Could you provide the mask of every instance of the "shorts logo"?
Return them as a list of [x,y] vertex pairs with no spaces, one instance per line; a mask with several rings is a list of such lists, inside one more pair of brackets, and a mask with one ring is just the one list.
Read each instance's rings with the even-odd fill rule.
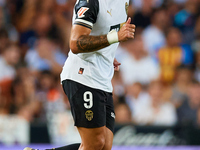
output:
[[78,74],[83,74],[84,70],[84,68],[80,68]]
[[91,110],[87,110],[89,111],[86,111],[85,115],[87,120],[90,121],[93,119],[93,112]]
[[90,9],[86,7],[81,7],[78,12],[77,15],[78,13],[78,18],[82,18],[86,16],[84,14]]
[[111,117],[115,118],[115,115],[112,111],[111,113]]

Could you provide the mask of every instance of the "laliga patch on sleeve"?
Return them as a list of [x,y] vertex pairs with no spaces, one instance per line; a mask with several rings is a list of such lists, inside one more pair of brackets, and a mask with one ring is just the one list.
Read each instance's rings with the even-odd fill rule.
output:
[[82,18],[86,16],[84,14],[90,9],[86,7],[81,7],[78,12],[77,15],[78,13],[78,18]]

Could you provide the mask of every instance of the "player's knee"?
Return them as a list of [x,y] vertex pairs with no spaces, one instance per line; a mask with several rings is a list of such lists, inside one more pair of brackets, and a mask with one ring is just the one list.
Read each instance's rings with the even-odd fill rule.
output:
[[105,145],[105,143],[106,141],[104,136],[99,136],[95,142],[94,145],[94,149],[97,150],[102,150]]

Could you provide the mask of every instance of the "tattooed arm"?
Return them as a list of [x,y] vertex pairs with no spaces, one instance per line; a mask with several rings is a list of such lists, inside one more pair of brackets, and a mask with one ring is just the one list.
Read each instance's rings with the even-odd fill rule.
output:
[[79,53],[83,53],[96,51],[98,50],[106,47],[109,46],[108,40],[107,39],[107,35],[95,36],[93,36],[89,35],[91,31],[91,29],[82,26],[76,25],[75,24],[72,28],[70,40],[70,47],[73,53],[77,54]]
[[83,35],[79,37],[77,41],[77,46],[80,51],[85,52],[90,52],[98,50],[103,48],[109,46],[108,40],[107,39],[107,35],[97,36],[95,36]]
[[[110,45],[107,39],[107,35],[96,36],[92,36],[90,35],[91,31],[91,29],[78,25],[73,25],[71,32],[70,43],[70,47],[72,51],[74,54],[90,52],[96,51],[100,49],[104,48]],[[118,33],[118,38],[119,42],[123,41],[127,41],[129,39],[134,39],[135,25],[131,24],[130,25],[131,19],[129,18],[126,24],[122,27]]]

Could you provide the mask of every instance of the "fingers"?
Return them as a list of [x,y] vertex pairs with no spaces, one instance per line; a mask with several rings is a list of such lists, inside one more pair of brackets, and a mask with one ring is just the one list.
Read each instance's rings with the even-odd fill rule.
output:
[[116,67],[121,65],[122,64],[118,62],[114,62],[114,66]]
[[131,22],[131,18],[129,17],[126,23],[126,24],[130,24]]
[[126,31],[128,31],[129,32],[128,37],[130,38],[134,38],[135,30],[135,28],[136,26],[132,24],[127,24],[126,27]]
[[125,24],[125,27],[133,29],[135,29],[137,27],[133,24]]
[[129,33],[127,36],[127,40],[130,39],[134,39],[134,33]]
[[136,30],[132,28],[128,28],[127,31],[134,33],[135,31]]
[[114,66],[114,71],[119,71],[119,66],[115,67]]
[[135,25],[131,24],[126,24],[123,28],[125,29],[122,29],[122,30],[130,32],[135,32]]
[[127,37],[130,38],[134,38],[135,30],[134,28],[126,28],[126,30],[125,30],[127,34]]
[[134,37],[136,26],[134,24],[130,24],[131,20],[131,18],[129,17],[126,23],[120,30],[118,33],[118,38],[120,42],[123,41],[127,41],[129,39],[134,39]]
[[116,67],[122,64],[118,62],[116,58],[115,58],[113,63],[114,67]]

